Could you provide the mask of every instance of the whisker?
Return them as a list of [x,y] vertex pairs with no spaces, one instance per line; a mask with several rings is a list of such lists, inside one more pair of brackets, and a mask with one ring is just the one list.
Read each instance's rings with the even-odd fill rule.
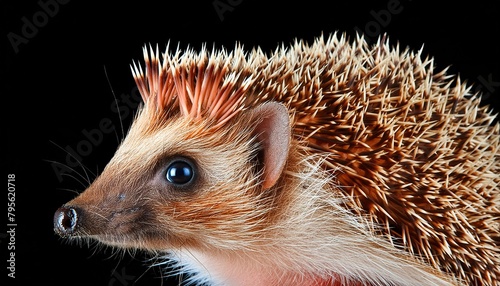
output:
[[91,173],[95,178],[96,176],[96,175],[90,171],[90,169],[83,165],[83,164],[81,161],[68,151],[58,144],[51,140],[48,141],[50,142],[60,149],[62,150],[72,157],[72,158],[76,160],[79,165],[82,169],[85,175],[86,179],[86,180],[90,185],[91,181],[90,178],[87,172],[87,171]]
[[58,190],[67,191],[71,192],[77,195],[78,195],[81,193],[77,191],[72,189],[66,188],[57,188]]
[[[115,93],[110,81],[110,79],[108,75],[106,67],[104,65],[104,71],[108,85],[110,89],[112,94],[115,101],[116,106],[118,110],[118,112],[117,112],[120,124],[122,136],[122,140],[124,139],[125,135],[123,124],[123,120],[119,111],[119,107],[118,100]],[[118,143],[120,143],[120,140],[116,131],[115,131],[117,142]]]
[[[88,176],[84,176],[81,174],[76,170],[68,165],[57,161],[49,160],[43,160],[49,163],[58,164],[68,169],[78,175],[79,179],[80,178],[84,180],[84,182],[83,182],[77,178],[78,177],[73,175],[66,173],[64,173],[60,176],[67,176],[73,179],[84,187],[86,188],[87,186],[91,184],[91,182]],[[86,183],[86,184],[84,183],[85,181]]]

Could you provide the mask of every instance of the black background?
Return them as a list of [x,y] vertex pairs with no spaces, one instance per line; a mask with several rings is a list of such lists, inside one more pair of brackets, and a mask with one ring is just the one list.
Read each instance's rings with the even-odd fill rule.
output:
[[[497,42],[500,34],[499,9],[494,1],[473,1],[466,5],[450,2],[397,0],[373,1],[340,1],[327,4],[316,1],[289,2],[241,1],[206,1],[202,4],[187,1],[159,2],[135,1],[100,4],[73,0],[60,1],[57,10],[51,5],[51,16],[44,12],[41,3],[59,3],[54,0],[36,1],[2,1],[2,91],[2,111],[5,125],[2,139],[7,141],[5,182],[9,173],[16,175],[16,279],[7,278],[8,244],[10,237],[6,236],[7,212],[7,188],[2,191],[0,251],[0,285],[176,285],[167,281],[161,282],[159,267],[148,268],[147,255],[122,253],[114,255],[112,249],[66,243],[52,232],[52,216],[56,209],[75,195],[71,190],[82,191],[88,183],[80,175],[84,174],[80,167],[59,179],[53,167],[57,162],[68,164],[66,148],[76,150],[86,140],[85,131],[99,130],[102,121],[111,120],[115,130],[102,136],[81,159],[91,179],[104,168],[123,136],[120,121],[126,131],[131,122],[133,109],[121,101],[122,96],[134,99],[134,83],[128,67],[132,60],[142,59],[142,46],[147,43],[159,44],[162,49],[169,40],[173,46],[200,48],[203,42],[210,46],[232,48],[237,40],[249,49],[257,45],[269,52],[282,43],[288,44],[298,37],[310,41],[321,33],[344,32],[353,37],[356,30],[365,31],[370,40],[387,31],[392,43],[418,50],[424,45],[423,54],[434,57],[438,71],[449,66],[449,73],[456,74],[484,92],[484,103],[494,105],[497,113],[500,105],[500,48]],[[122,121],[111,106],[114,102],[113,92],[120,102]],[[217,12],[214,3],[221,7],[223,2],[232,9]],[[390,3],[395,3],[397,12],[387,17]],[[30,30],[23,18],[39,26]]]

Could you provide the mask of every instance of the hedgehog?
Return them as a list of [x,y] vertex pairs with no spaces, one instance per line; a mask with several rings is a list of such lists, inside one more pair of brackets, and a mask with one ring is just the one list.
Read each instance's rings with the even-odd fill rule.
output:
[[144,45],[144,64],[132,61],[131,70],[143,101],[126,136],[103,171],[87,189],[54,212],[54,229],[57,234],[72,241],[90,240],[119,249],[140,250],[176,264],[174,273],[187,273],[184,283],[193,285],[500,285],[500,126],[488,106],[481,105],[480,93],[472,94],[470,85],[444,70],[436,71],[433,58],[408,48],[401,50],[384,35],[370,45],[360,34],[351,39],[347,34],[332,33],[315,38],[312,42],[296,40],[288,46],[282,45],[268,54],[258,47],[247,51],[239,42],[231,49],[169,49],[161,55],[157,45]]

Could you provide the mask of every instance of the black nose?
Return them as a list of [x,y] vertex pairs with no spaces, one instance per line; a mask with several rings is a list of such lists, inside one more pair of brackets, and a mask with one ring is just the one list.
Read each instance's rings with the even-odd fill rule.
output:
[[69,207],[65,206],[60,208],[55,212],[54,217],[54,228],[55,232],[61,236],[69,236],[75,233],[78,226],[78,224],[80,213],[78,209],[73,207]]

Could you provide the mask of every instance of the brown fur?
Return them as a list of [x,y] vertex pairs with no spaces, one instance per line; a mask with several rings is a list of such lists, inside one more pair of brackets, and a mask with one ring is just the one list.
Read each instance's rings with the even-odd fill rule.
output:
[[[319,38],[311,45],[299,42],[268,57],[257,49],[246,55],[238,45],[233,52],[168,54],[160,61],[158,51],[145,51],[146,71],[134,63],[133,74],[145,102],[128,135],[102,174],[86,191],[66,205],[81,211],[79,224],[71,236],[89,236],[107,244],[158,251],[173,251],[181,262],[199,271],[207,270],[216,283],[229,283],[245,276],[240,272],[261,273],[263,283],[305,280],[304,284],[337,279],[334,283],[399,284],[404,285],[437,284],[499,285],[500,269],[500,177],[500,145],[499,124],[491,125],[494,117],[479,105],[479,98],[467,99],[469,88],[458,79],[434,70],[432,60],[408,50],[401,52],[382,41],[370,48],[361,38],[350,44],[345,38],[335,36]],[[178,156],[187,157],[196,162],[198,178],[188,189],[177,189],[165,183],[162,170],[169,161]],[[280,119],[274,121],[290,129],[265,123],[284,114],[268,103],[279,102],[285,107],[289,126]],[[274,110],[265,121],[261,118],[263,110]],[[217,265],[229,265],[235,269],[218,268]],[[265,140],[277,132],[282,135]]]

